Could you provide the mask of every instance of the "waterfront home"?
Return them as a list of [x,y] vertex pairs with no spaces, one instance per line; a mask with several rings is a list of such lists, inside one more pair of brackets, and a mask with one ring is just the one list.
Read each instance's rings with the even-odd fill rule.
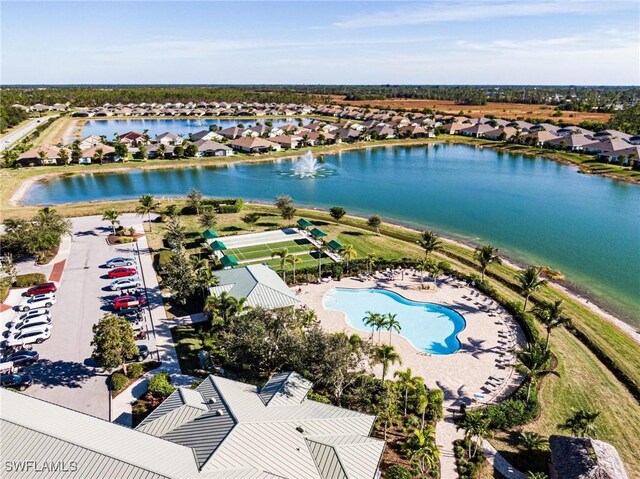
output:
[[543,129],[538,129],[527,134],[519,136],[522,143],[530,144],[541,147],[546,145],[547,142],[561,138],[554,134],[550,132]]
[[226,128],[225,129],[219,130],[218,134],[226,138],[234,140],[243,137],[255,137],[259,136],[257,133],[249,129],[241,128],[237,126]]
[[451,121],[440,125],[439,130],[443,133],[451,135],[455,134],[459,131],[470,126],[468,123],[463,123],[455,121]]
[[496,128],[489,124],[481,123],[479,122],[471,126],[464,128],[458,130],[457,133],[466,136],[481,138],[487,133],[494,130]]
[[100,136],[96,135],[89,135],[79,141],[78,146],[81,150],[83,150],[91,147],[101,143],[102,140]]
[[609,162],[619,163],[625,165],[633,166],[638,164],[638,161],[640,157],[640,146],[631,146],[631,145],[626,148],[621,149],[612,151],[606,151],[599,154],[598,156],[603,159]]
[[617,130],[613,130],[609,129],[610,130],[602,130],[598,132],[593,135],[594,140],[601,141],[611,139],[618,139],[627,140],[631,138],[631,135]]
[[548,439],[551,452],[550,471],[550,479],[628,479],[623,463],[615,447],[608,443],[587,437],[574,437],[553,435]]
[[383,139],[388,139],[395,138],[396,134],[395,129],[390,126],[386,124],[377,125],[367,130],[370,134],[375,134],[378,138]]
[[509,122],[506,126],[511,127],[513,127],[521,131],[527,131],[527,133],[532,126],[533,126],[533,124],[522,120],[516,120],[518,121],[513,121]]
[[282,147],[278,144],[261,138],[253,137],[241,137],[231,142],[231,147],[234,149],[242,152],[254,154],[259,153],[265,153],[271,151],[280,151]]
[[497,140],[504,141],[508,140],[517,136],[518,132],[516,128],[508,126],[501,126],[484,133],[483,137],[492,140]]
[[564,135],[555,139],[553,139],[547,142],[548,146],[571,150],[572,151],[583,151],[588,145],[592,145],[596,143],[592,138],[583,134],[571,134],[567,135]]
[[354,129],[348,128],[343,129],[339,129],[337,133],[336,138],[343,142],[352,143],[361,140],[361,135],[360,131]]
[[223,144],[219,143],[209,140],[202,139],[194,142],[194,143],[198,149],[197,157],[229,156],[233,155],[233,149]]
[[[369,436],[375,421],[374,416],[314,401],[306,397],[314,385],[295,372],[288,371],[275,374],[261,388],[215,375],[206,376],[195,389],[179,387],[134,429],[126,427],[0,387],[0,444],[3,460],[16,464],[67,464],[63,476],[72,479],[119,477],[133,479],[206,479],[257,478],[317,479],[344,478],[373,479],[379,476],[378,467],[386,442]],[[13,470],[2,477],[22,477],[24,473]],[[47,447],[25,447],[25,444],[45,444]]]
[[556,133],[561,128],[557,126],[549,123],[539,123],[530,127],[529,130],[530,133],[535,133],[543,131],[550,133],[557,136]]
[[[593,153],[600,155],[630,148],[631,144],[621,139],[610,137],[605,137],[605,139],[595,141],[589,144],[585,145],[584,150],[588,152]],[[594,135],[594,139],[595,139],[597,135]]]
[[117,161],[118,159],[115,154],[115,148],[104,144],[100,143],[86,149],[82,150],[81,155],[79,159],[79,164],[88,164],[100,162],[95,158],[102,155],[102,162],[110,162]]
[[133,131],[130,131],[120,136],[120,141],[126,144],[137,145],[146,143],[146,137],[141,133]]
[[155,136],[155,141],[166,146],[171,145],[181,145],[184,141],[182,137],[170,132],[166,132]]
[[401,137],[421,138],[425,137],[430,136],[429,132],[423,127],[419,125],[407,125],[400,128],[398,132]]
[[29,166],[34,165],[38,166],[49,165],[57,165],[60,158],[60,148],[53,145],[45,144],[24,152],[17,159],[18,163],[23,166]]
[[269,140],[270,141],[278,144],[285,149],[294,149],[298,147],[303,141],[303,137],[295,135],[280,135],[278,136],[270,137]]
[[156,158],[160,157],[170,159],[168,158],[173,158],[174,154],[175,146],[171,144],[167,145],[160,143],[154,143],[147,148],[147,153],[149,158]]
[[195,142],[202,140],[212,140],[219,141],[224,139],[224,137],[216,132],[209,130],[203,130],[190,134],[190,141]]

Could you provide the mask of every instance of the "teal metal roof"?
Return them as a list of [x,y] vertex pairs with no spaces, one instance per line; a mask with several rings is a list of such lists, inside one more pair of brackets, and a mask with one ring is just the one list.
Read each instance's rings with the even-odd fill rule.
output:
[[214,240],[210,245],[213,251],[222,251],[227,249],[226,245],[221,241],[219,240]]
[[340,242],[336,240],[332,240],[326,245],[330,248],[335,251],[338,251],[342,249],[343,247],[343,246]]
[[313,225],[313,223],[304,218],[300,218],[297,222],[298,225],[304,229],[305,229]]
[[327,236],[327,233],[323,230],[319,228],[313,228],[310,232],[312,236],[316,237],[314,238],[319,238]]
[[232,255],[226,255],[221,258],[221,262],[224,267],[228,267],[237,266],[238,262],[236,258]]
[[213,239],[218,237],[218,235],[214,230],[210,229],[205,231],[202,234],[205,239],[210,240],[208,239]]

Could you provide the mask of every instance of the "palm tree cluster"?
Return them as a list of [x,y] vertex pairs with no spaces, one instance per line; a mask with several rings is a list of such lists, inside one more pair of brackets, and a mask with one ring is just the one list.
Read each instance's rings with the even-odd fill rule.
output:
[[397,318],[397,314],[388,313],[384,314],[367,311],[364,319],[363,317],[364,325],[372,327],[372,334],[371,338],[373,342],[374,334],[374,330],[379,333],[378,344],[381,344],[381,337],[380,332],[383,328],[389,331],[389,346],[392,339],[391,332],[401,333],[401,324]]
[[543,344],[539,342],[533,342],[527,344],[522,350],[517,352],[516,355],[518,362],[515,369],[526,378],[528,382],[526,400],[528,403],[530,399],[532,386],[536,384],[543,377],[551,374],[559,376],[558,372],[549,369],[551,354],[547,347]]
[[208,314],[212,319],[212,323],[221,325],[233,322],[234,318],[248,311],[250,308],[246,302],[246,298],[236,298],[225,291],[217,295],[207,297],[204,306],[204,312]]

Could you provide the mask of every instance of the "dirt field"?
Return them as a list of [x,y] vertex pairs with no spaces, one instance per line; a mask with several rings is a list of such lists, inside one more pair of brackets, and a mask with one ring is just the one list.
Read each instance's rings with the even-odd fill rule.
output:
[[554,106],[504,103],[488,103],[482,106],[462,105],[456,105],[454,101],[436,100],[421,100],[400,99],[357,101],[345,101],[343,96],[334,95],[333,99],[339,104],[364,105],[387,108],[418,109],[427,108],[448,113],[455,114],[462,112],[466,115],[473,116],[494,115],[503,119],[534,118],[561,120],[572,123],[579,123],[586,120],[603,122],[607,122],[611,115],[606,113],[576,112],[564,111],[562,117],[552,117],[555,110]]

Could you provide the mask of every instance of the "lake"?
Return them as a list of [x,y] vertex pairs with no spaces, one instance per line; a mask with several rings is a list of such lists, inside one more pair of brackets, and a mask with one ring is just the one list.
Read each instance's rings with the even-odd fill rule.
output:
[[298,204],[324,208],[343,206],[351,213],[366,215],[379,214],[386,219],[422,228],[430,228],[452,237],[476,243],[489,242],[514,259],[527,264],[542,264],[561,271],[568,280],[596,297],[623,319],[633,325],[640,325],[638,282],[640,275],[640,186],[595,176],[577,174],[576,168],[543,159],[498,152],[492,149],[459,145],[431,145],[427,146],[368,148],[324,156],[325,165],[332,173],[319,178],[302,179],[290,176],[292,161],[283,160],[267,163],[173,169],[141,170],[119,173],[77,175],[34,184],[22,200],[27,204],[54,204],[83,201],[134,198],[146,193],[162,196],[183,195],[194,187],[209,195],[220,197],[241,197],[248,200],[272,201],[278,194],[290,194]]
[[93,119],[86,121],[83,127],[82,136],[94,135],[105,136],[110,139],[114,137],[114,133],[122,134],[132,131],[142,132],[147,129],[150,137],[167,132],[171,132],[178,135],[183,135],[188,138],[189,134],[208,129],[211,125],[215,125],[223,129],[241,124],[246,127],[255,126],[258,122],[262,124],[267,121],[271,121],[274,126],[281,126],[285,124],[296,124],[301,120],[305,125],[311,122],[311,118],[257,118],[253,117],[244,119],[209,119],[135,119],[113,119],[97,120]]

